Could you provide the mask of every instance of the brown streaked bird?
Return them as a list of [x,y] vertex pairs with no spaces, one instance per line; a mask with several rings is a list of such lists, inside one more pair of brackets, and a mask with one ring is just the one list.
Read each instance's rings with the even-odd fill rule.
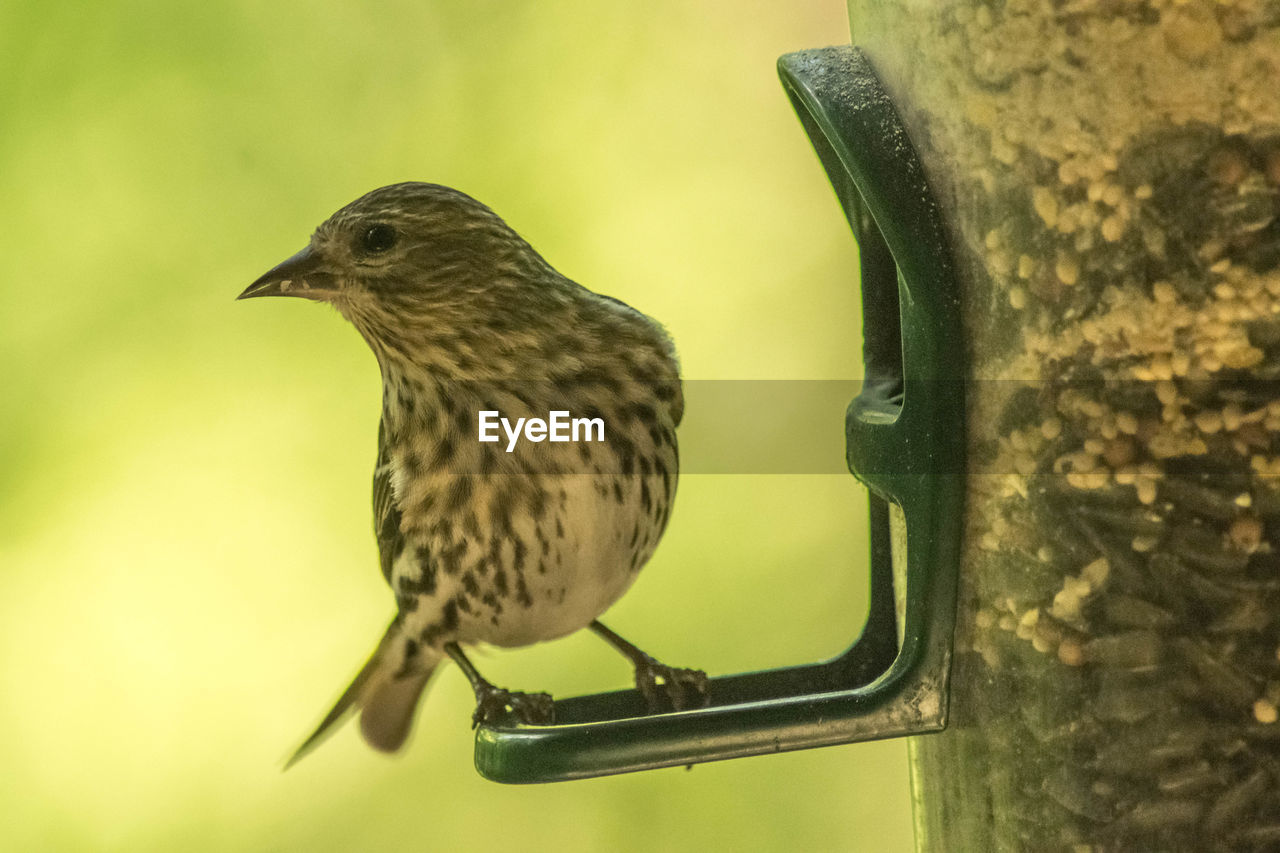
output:
[[[616,299],[596,294],[561,275],[489,208],[458,190],[413,181],[377,189],[337,211],[315,231],[308,246],[255,281],[239,297],[290,295],[330,303],[357,328],[374,352],[382,372],[383,400],[373,487],[374,524],[383,575],[395,594],[397,612],[370,659],[317,728],[288,762],[296,762],[356,709],[365,741],[380,751],[398,751],[408,738],[419,697],[436,667],[448,656],[463,669],[476,694],[475,722],[497,721],[509,714],[530,725],[552,723],[555,709],[548,694],[505,691],[484,680],[462,651],[462,645],[524,646],[591,627],[635,664],[635,682],[652,709],[706,702],[706,676],[700,671],[663,666],[604,626],[597,618],[626,591],[654,550],[669,518],[678,476],[677,429],[684,404],[674,347],[659,323]],[[493,426],[498,439],[482,441],[482,411]],[[551,428],[516,427],[519,418],[540,419]],[[555,412],[562,413],[561,440],[555,440]]]

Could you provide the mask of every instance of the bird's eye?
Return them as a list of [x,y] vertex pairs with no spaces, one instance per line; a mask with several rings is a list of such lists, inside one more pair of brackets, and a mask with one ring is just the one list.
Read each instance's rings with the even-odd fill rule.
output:
[[367,228],[360,237],[360,248],[367,253],[376,254],[387,251],[395,244],[397,235],[395,229],[390,225],[379,223]]

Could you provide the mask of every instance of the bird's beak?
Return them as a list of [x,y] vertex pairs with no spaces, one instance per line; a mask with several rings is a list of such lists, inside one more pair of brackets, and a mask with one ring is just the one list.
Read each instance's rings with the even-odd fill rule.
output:
[[332,273],[326,271],[319,257],[308,246],[296,254],[274,267],[255,281],[236,298],[241,299],[263,296],[295,296],[318,300],[325,300],[337,291],[336,282]]

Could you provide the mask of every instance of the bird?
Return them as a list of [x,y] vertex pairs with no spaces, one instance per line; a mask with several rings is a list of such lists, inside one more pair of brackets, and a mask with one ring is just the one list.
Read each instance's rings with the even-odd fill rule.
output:
[[378,752],[398,753],[408,740],[420,697],[439,664],[450,659],[460,667],[476,695],[472,726],[513,719],[528,726],[553,724],[555,703],[547,693],[504,690],[482,677],[463,647],[518,647],[559,638],[588,627],[627,657],[635,668],[635,684],[652,711],[707,705],[708,679],[702,670],[665,666],[605,626],[598,618],[626,591],[654,552],[671,514],[679,472],[677,435],[685,401],[674,343],[659,323],[620,300],[591,291],[558,272],[489,207],[455,188],[415,181],[380,187],[337,210],[315,230],[305,248],[260,276],[237,297],[292,296],[329,304],[358,330],[376,357],[383,385],[373,484],[373,516],[381,573],[394,594],[396,612],[373,653],[337,701],[285,765],[296,763],[357,711],[363,739]]

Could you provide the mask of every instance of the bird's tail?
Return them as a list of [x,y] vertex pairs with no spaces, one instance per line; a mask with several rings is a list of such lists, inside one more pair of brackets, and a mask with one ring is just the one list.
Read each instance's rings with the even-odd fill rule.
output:
[[353,711],[360,710],[360,732],[371,747],[386,752],[397,752],[406,741],[421,694],[441,658],[437,651],[416,644],[401,632],[398,619],[393,620],[372,655],[316,729],[284,764],[286,770],[324,741]]

